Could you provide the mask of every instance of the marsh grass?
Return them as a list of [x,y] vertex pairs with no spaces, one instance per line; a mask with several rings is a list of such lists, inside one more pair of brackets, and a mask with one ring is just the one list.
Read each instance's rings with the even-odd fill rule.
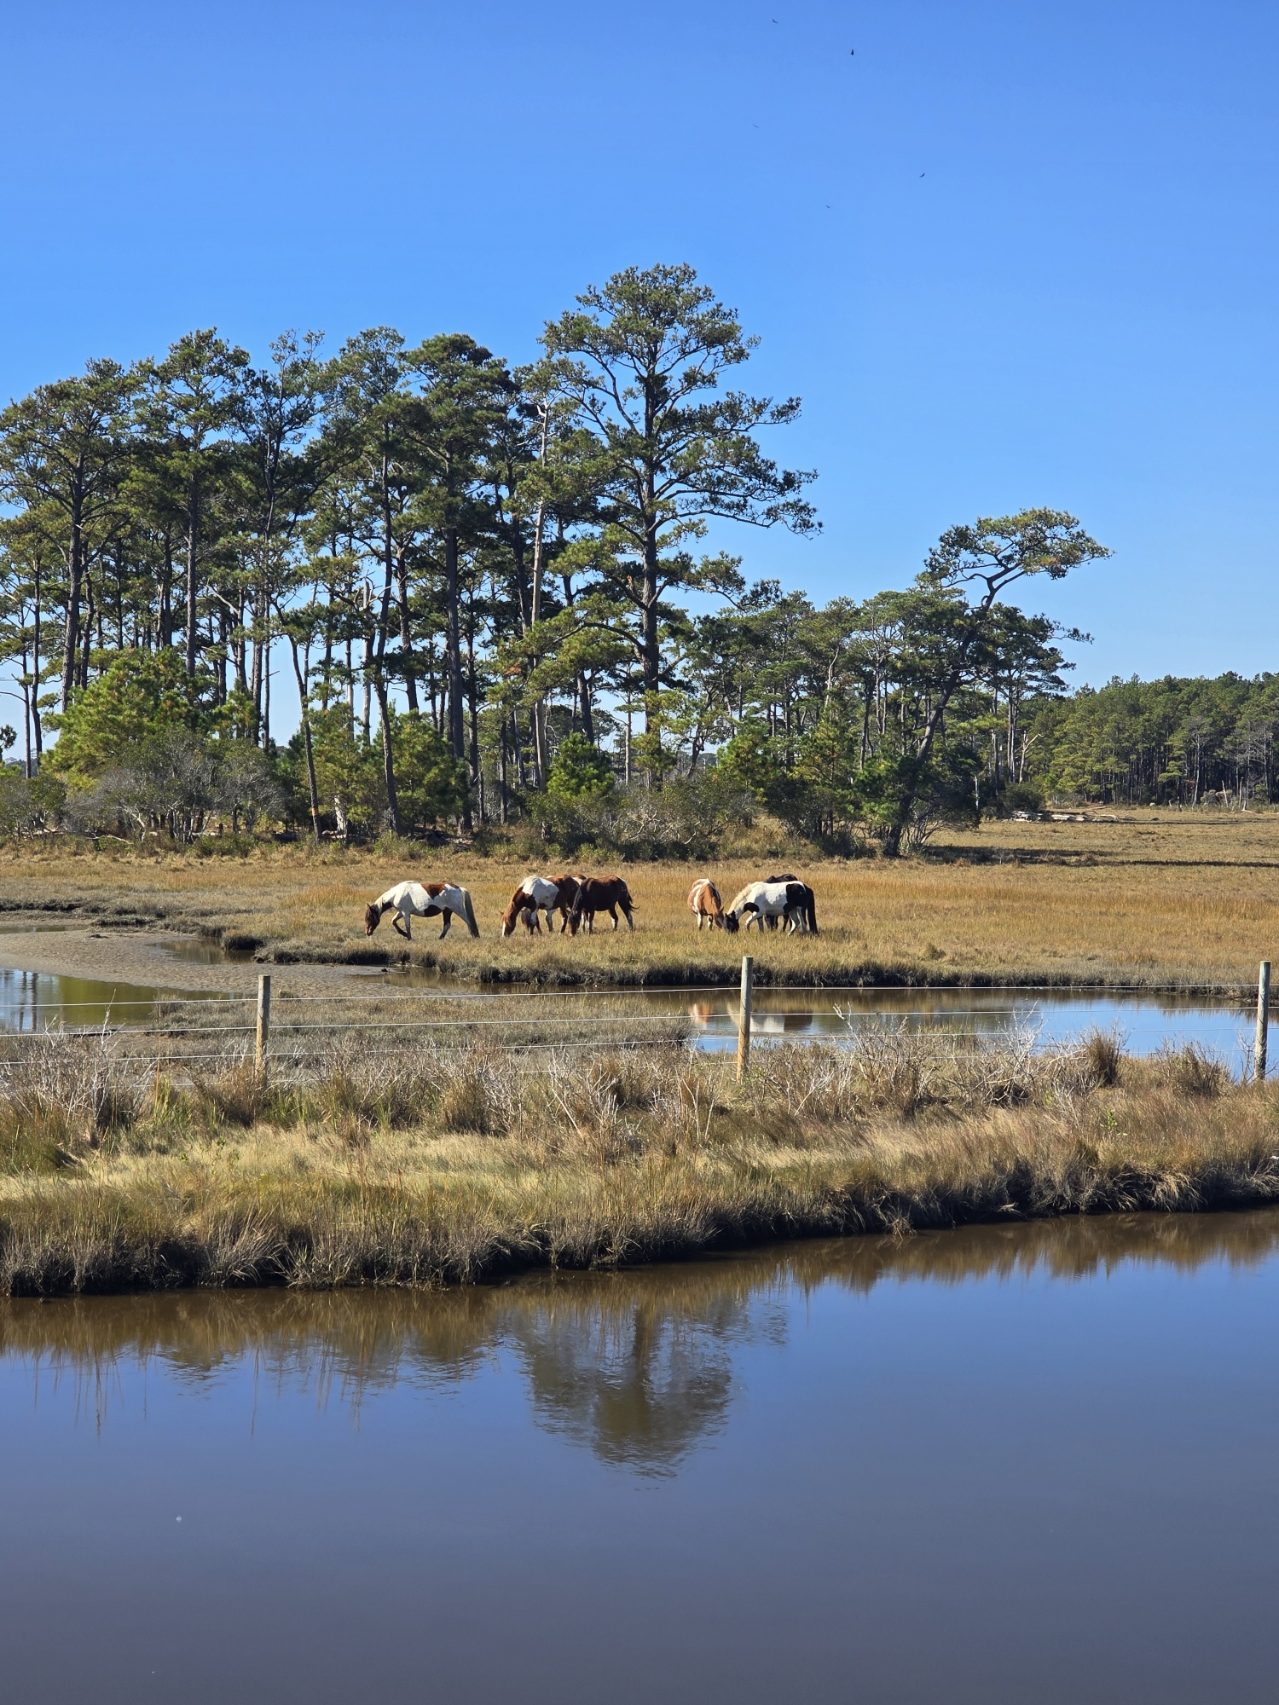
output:
[[[1147,811],[1083,823],[989,823],[907,861],[830,860],[787,853],[818,894],[819,936],[698,934],[685,902],[696,875],[713,874],[725,894],[774,865],[760,854],[728,856],[697,866],[672,861],[624,867],[636,904],[636,930],[583,936],[497,937],[498,918],[513,888],[533,865],[504,851],[411,848],[312,851],[299,847],[267,849],[233,860],[173,854],[0,850],[0,909],[66,909],[106,922],[145,921],[197,932],[275,963],[410,966],[483,983],[700,985],[731,982],[744,950],[753,952],[759,981],[841,985],[1009,982],[1241,989],[1279,938],[1279,815]],[[399,877],[445,874],[472,889],[482,934],[478,941],[455,929],[443,943],[429,925],[419,924],[410,945],[383,929],[367,939],[361,918],[368,899]]]
[[967,1222],[1149,1208],[1189,1210],[1279,1201],[1279,1091],[1240,1086],[1198,1051],[1114,1061],[1113,1081],[1101,1082],[1093,1043],[1035,1053],[1026,1037],[989,1045],[931,1032],[867,1033],[843,1049],[785,1046],[761,1051],[745,1086],[734,1083],[729,1063],[664,1042],[638,1049],[522,1055],[487,1039],[459,1052],[423,1041],[387,1056],[350,1040],[310,1068],[260,1085],[240,1061],[195,1080],[159,1066],[147,1074],[108,1038],[47,1048],[39,1074],[0,1059],[0,1291],[28,1294],[189,1285],[437,1285],[488,1278],[530,1267],[581,1267],[645,1261],[773,1237],[956,1226]]

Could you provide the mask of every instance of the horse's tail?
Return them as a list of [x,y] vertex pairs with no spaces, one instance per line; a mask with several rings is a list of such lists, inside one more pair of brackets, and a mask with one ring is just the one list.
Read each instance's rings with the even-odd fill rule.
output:
[[808,926],[812,933],[818,933],[818,929],[815,905],[815,896],[812,889],[806,885],[805,891],[806,895],[805,908]]
[[476,919],[470,891],[460,886],[458,891],[461,897],[464,917],[472,937],[478,937],[480,933]]

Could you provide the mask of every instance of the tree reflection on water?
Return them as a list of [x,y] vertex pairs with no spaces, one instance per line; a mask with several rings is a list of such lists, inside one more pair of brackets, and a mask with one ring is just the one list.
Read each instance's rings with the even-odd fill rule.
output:
[[526,1387],[537,1426],[588,1448],[600,1461],[645,1473],[667,1473],[724,1425],[735,1395],[734,1359],[748,1347],[784,1343],[793,1300],[832,1285],[865,1294],[884,1281],[955,1285],[977,1279],[1008,1281],[1037,1273],[1066,1280],[1107,1273],[1126,1263],[1161,1264],[1189,1271],[1211,1262],[1254,1266],[1279,1248],[1279,1211],[1234,1214],[1113,1216],[970,1228],[891,1239],[822,1240],[626,1272],[542,1275],[504,1286],[433,1293],[402,1291],[183,1293],[0,1304],[0,1363],[9,1363],[9,1380],[28,1376],[34,1403],[75,1401],[78,1413],[105,1427],[130,1368],[159,1365],[187,1391],[217,1390],[248,1365],[257,1391],[288,1388],[346,1408],[357,1422],[366,1399],[397,1386],[442,1391],[480,1378],[497,1365],[513,1366]]

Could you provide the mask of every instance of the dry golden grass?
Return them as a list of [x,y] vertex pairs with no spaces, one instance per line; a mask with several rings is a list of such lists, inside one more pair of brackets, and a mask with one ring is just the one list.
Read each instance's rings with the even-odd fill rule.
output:
[[[1258,959],[1279,955],[1279,815],[1148,812],[1084,823],[992,823],[972,833],[953,833],[927,856],[894,863],[874,859],[792,862],[792,854],[711,861],[706,867],[667,863],[629,865],[624,872],[636,902],[637,930],[583,937],[498,938],[498,918],[511,892],[531,867],[525,860],[455,851],[382,856],[369,852],[275,848],[235,859],[7,850],[0,854],[0,907],[71,908],[106,921],[133,919],[207,931],[229,945],[248,945],[275,962],[415,963],[482,980],[695,983],[728,981],[743,951],[753,952],[761,980],[834,983],[1003,981],[1237,988],[1253,979]],[[694,876],[711,873],[725,895],[772,868],[796,868],[816,890],[820,933],[816,938],[697,933],[685,903]],[[410,947],[384,925],[370,941],[363,934],[362,907],[379,891],[402,877],[449,877],[472,889],[483,936],[475,942],[457,925],[441,946],[434,925],[419,921]]]
[[83,1055],[79,1088],[65,1064],[44,1079],[27,1069],[0,1082],[0,1291],[24,1294],[197,1284],[431,1284],[475,1280],[522,1268],[609,1265],[782,1236],[942,1227],[1007,1217],[1251,1205],[1279,1200],[1279,1091],[1236,1087],[1183,1054],[1114,1063],[1089,1046],[1037,1056],[1024,1045],[980,1047],[917,1032],[869,1036],[846,1049],[780,1048],[762,1055],[746,1087],[737,1088],[724,1062],[668,1046],[632,1053],[545,1056],[535,1067],[492,1045],[444,1057],[428,1046],[406,1051],[396,1066],[357,1051],[319,1079],[265,1091],[241,1072],[184,1086]]

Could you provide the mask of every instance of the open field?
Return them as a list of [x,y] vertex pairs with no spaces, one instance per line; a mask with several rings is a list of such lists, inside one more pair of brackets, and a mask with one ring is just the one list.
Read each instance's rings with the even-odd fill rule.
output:
[[52,1041],[36,1067],[0,1071],[0,1292],[35,1294],[181,1285],[289,1284],[303,1287],[472,1281],[526,1268],[594,1266],[670,1257],[727,1244],[817,1233],[895,1232],[1001,1218],[1147,1209],[1198,1209],[1279,1202],[1279,1090],[1233,1086],[1223,1068],[1193,1050],[1128,1061],[1106,1036],[1048,1055],[1018,1044],[977,1048],[944,1037],[885,1032],[842,1050],[781,1048],[764,1055],[740,1089],[724,1063],[667,1045],[629,1053],[544,1056],[534,1068],[502,1047],[480,1045],[445,1057],[431,1045],[405,1046],[394,1061],[348,1046],[319,1078],[264,1089],[241,1067],[181,1081],[68,1041]]
[[[431,964],[467,980],[566,983],[709,983],[731,981],[743,950],[755,954],[758,979],[802,983],[1074,983],[1235,989],[1252,981],[1258,959],[1279,953],[1279,816],[1152,811],[1080,823],[992,823],[970,833],[952,833],[926,856],[907,860],[797,861],[793,852],[710,862],[706,867],[665,862],[624,867],[636,904],[637,930],[583,937],[499,938],[500,911],[530,864],[461,850],[391,853],[279,847],[232,858],[9,848],[0,853],[0,910],[34,909],[91,920],[197,931],[272,963]],[[695,875],[712,874],[727,900],[741,883],[777,868],[797,869],[816,890],[820,935],[808,938],[696,932],[684,898]],[[418,923],[410,947],[385,924],[366,940],[361,915],[369,899],[403,876],[459,880],[473,891],[482,934],[474,941],[457,924],[441,946],[432,923]],[[115,975],[127,974],[113,943],[100,949]],[[79,943],[77,966],[90,973]]]

